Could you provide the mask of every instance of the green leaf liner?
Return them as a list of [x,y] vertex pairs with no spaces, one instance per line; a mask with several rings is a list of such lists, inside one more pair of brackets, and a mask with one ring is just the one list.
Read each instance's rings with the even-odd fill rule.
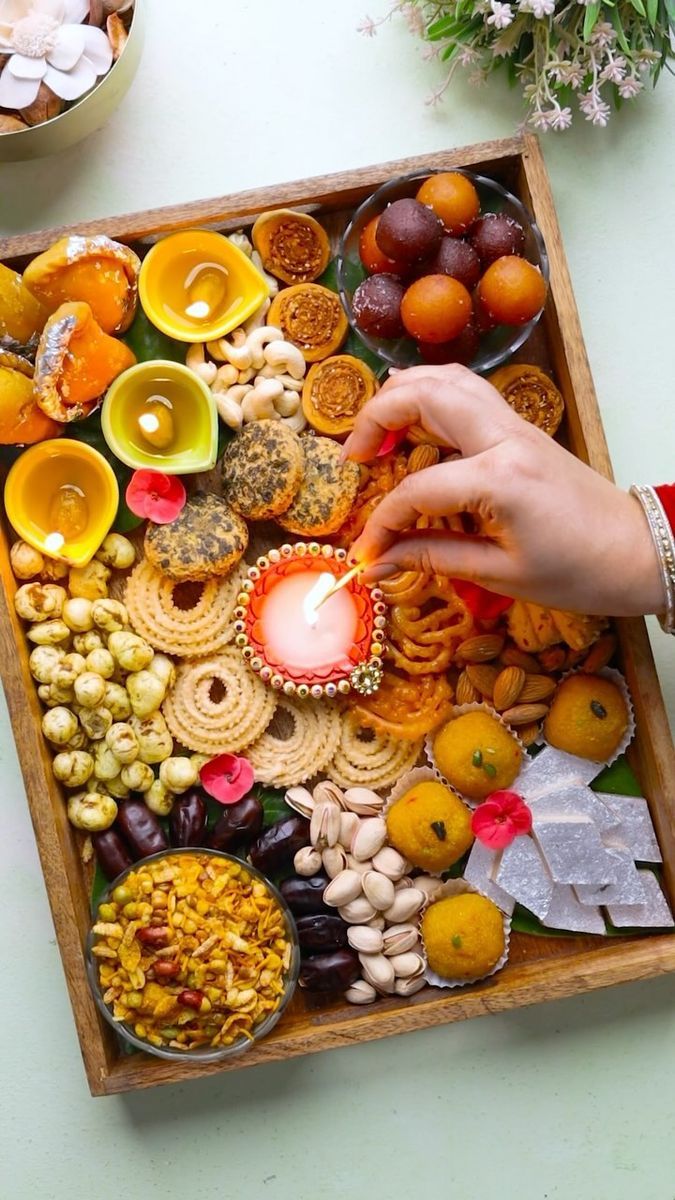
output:
[[[347,338],[339,353],[349,354],[365,363],[375,374],[379,378],[387,372],[387,365],[363,343],[354,329],[350,328]],[[334,292],[339,293],[337,278],[337,261],[334,257],[329,263],[324,273],[317,281],[321,285]],[[366,271],[354,264],[352,272],[352,276],[349,280],[349,286],[354,289],[366,278]]]
[[100,410],[83,420],[72,422],[67,432],[67,436],[87,444],[98,451],[112,467],[118,482],[120,497],[113,529],[121,533],[125,533],[137,527],[142,523],[142,519],[133,514],[126,504],[125,497],[126,489],[132,474],[132,470],[117,458],[109,447],[102,433]]
[[143,310],[139,305],[136,315],[132,324],[121,339],[133,351],[139,363],[160,359],[168,360],[180,363],[185,363],[187,348],[186,344],[174,340],[156,328],[150,321]]

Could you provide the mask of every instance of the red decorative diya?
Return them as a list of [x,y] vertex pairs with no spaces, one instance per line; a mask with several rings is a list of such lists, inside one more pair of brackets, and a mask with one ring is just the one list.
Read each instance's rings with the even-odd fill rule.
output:
[[376,690],[382,678],[381,659],[385,650],[386,607],[381,590],[366,587],[356,576],[326,599],[319,609],[309,610],[313,617],[310,621],[305,604],[320,575],[330,572],[337,580],[348,573],[345,550],[314,542],[284,545],[261,556],[249,571],[234,613],[235,641],[249,665],[268,685],[300,698],[332,698],[355,690],[367,695]]

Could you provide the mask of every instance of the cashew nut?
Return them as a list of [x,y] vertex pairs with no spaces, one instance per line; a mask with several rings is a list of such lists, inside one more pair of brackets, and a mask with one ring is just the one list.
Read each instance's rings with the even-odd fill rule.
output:
[[252,357],[252,365],[257,371],[265,365],[265,349],[269,344],[283,340],[283,333],[278,327],[264,325],[249,334],[247,338],[247,344]]
[[228,240],[238,249],[249,258],[251,258],[253,248],[250,240],[246,234],[241,230],[237,230],[228,236]]
[[215,393],[214,396],[217,410],[220,417],[227,426],[236,432],[241,428],[243,421],[243,416],[241,407],[236,401],[232,399],[225,393]]
[[262,304],[244,324],[243,328],[247,336],[256,329],[265,324],[265,318],[270,307],[271,302],[268,296]]
[[307,421],[304,413],[301,407],[299,407],[297,412],[292,416],[285,418],[285,423],[292,432],[299,433],[303,431],[307,425]]
[[267,364],[258,374],[258,378],[274,378],[283,385],[284,389],[301,392],[303,388],[303,380],[294,378],[287,374],[280,374],[274,367]]
[[276,410],[282,418],[286,418],[294,415],[298,410],[300,406],[300,396],[294,391],[288,390],[284,390],[282,394],[275,402]]
[[225,391],[230,387],[240,381],[239,378],[240,372],[231,364],[227,363],[218,368],[215,381],[212,386],[212,390],[214,394]]
[[226,338],[220,339],[218,343],[219,351],[223,359],[235,366],[240,370],[244,370],[252,365],[252,356],[247,343],[247,339],[243,329],[233,331],[230,336],[232,340],[228,342]]
[[260,254],[254,249],[251,254],[251,261],[263,277],[267,285],[270,297],[277,296],[279,289],[279,283],[277,279],[265,271]]
[[277,340],[265,346],[263,353],[265,361],[270,365],[290,374],[293,378],[301,379],[305,376],[306,362],[299,348],[284,340]]
[[217,369],[215,363],[210,362],[206,362],[204,345],[200,343],[196,343],[189,346],[186,358],[186,365],[210,387],[216,377]]
[[272,420],[280,419],[279,414],[276,410],[274,398],[263,391],[262,387],[251,388],[242,405],[243,422],[247,422],[267,419]]

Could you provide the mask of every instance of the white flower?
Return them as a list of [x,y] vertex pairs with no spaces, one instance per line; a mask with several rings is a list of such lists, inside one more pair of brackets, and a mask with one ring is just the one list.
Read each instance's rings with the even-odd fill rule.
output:
[[639,50],[636,56],[636,60],[639,66],[640,70],[645,71],[652,65],[659,62],[661,59],[661,55],[655,51],[644,48],[646,49]]
[[574,89],[579,88],[583,82],[585,71],[579,63],[573,62],[561,63],[554,71],[555,76],[560,83],[570,85]]
[[594,125],[603,127],[607,125],[610,115],[610,109],[608,104],[602,100],[600,94],[596,88],[593,88],[583,95],[579,102],[580,109],[586,118]]
[[465,45],[459,54],[458,58],[460,63],[463,67],[467,67],[473,65],[480,57],[477,51],[472,47]]
[[570,127],[572,123],[572,110],[569,107],[561,108],[557,103],[554,108],[550,111],[549,118],[549,122],[550,126],[553,130],[560,131],[564,130]]
[[101,29],[80,23],[89,15],[89,0],[0,0],[0,52],[10,56],[0,75],[0,107],[20,110],[34,103],[42,81],[60,98],[67,101],[76,100],[95,85],[98,76],[105,74],[112,66],[112,48],[106,35]]
[[370,17],[366,15],[357,27],[357,31],[365,36],[370,37],[375,36],[377,29],[376,22]]
[[422,37],[425,32],[425,22],[423,14],[417,6],[413,3],[404,3],[400,10],[405,20],[409,30],[414,34]]
[[553,15],[555,11],[555,0],[530,0],[530,10],[536,19],[542,19],[547,16]]
[[550,113],[537,107],[530,117],[530,122],[535,128],[544,130],[547,129],[550,123]]
[[618,86],[619,95],[624,99],[631,99],[638,95],[644,86],[641,80],[634,76],[630,76],[621,82]]
[[627,65],[626,60],[623,56],[618,55],[605,66],[600,75],[601,82],[608,82],[618,84],[625,78]]
[[595,25],[590,37],[590,43],[601,49],[608,47],[614,44],[616,37],[616,33],[612,25],[608,22],[600,22]]
[[501,3],[500,0],[491,0],[491,15],[486,17],[486,24],[494,26],[495,29],[504,29],[508,27],[513,20],[513,12],[509,3]]

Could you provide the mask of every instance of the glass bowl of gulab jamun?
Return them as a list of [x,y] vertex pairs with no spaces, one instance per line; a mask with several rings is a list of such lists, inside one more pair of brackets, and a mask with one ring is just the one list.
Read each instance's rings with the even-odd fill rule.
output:
[[542,314],[548,289],[548,261],[541,233],[520,200],[495,181],[465,170],[420,172],[390,180],[359,206],[344,233],[337,261],[338,286],[350,323],[364,344],[388,366],[403,368],[426,362],[434,364],[460,362],[481,373],[494,369],[524,344]]

